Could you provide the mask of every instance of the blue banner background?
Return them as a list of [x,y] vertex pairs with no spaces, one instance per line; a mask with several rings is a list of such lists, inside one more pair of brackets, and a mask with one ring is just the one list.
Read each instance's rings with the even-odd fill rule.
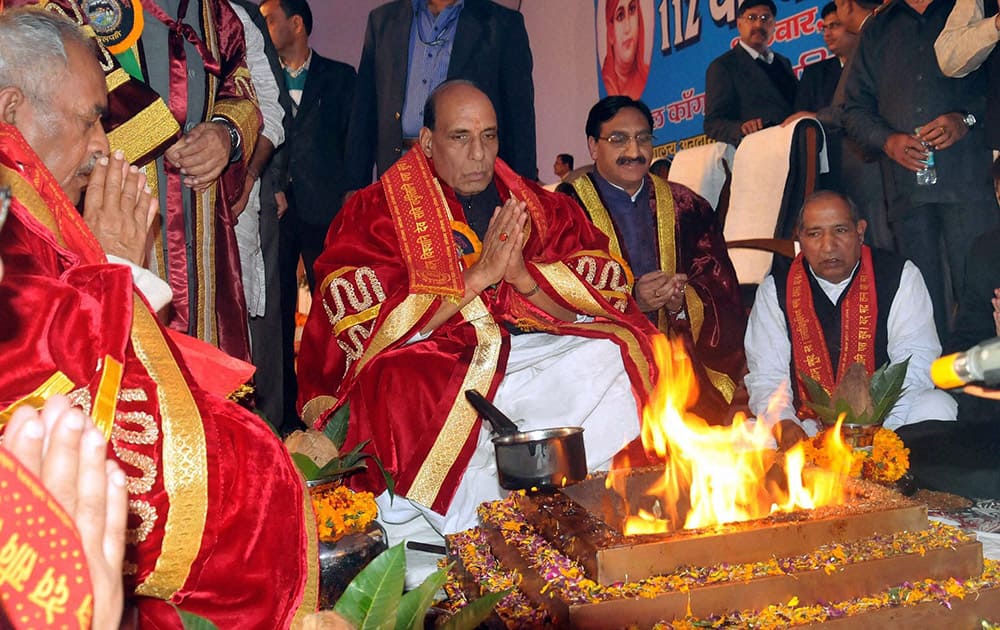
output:
[[[703,130],[705,73],[710,62],[735,44],[739,36],[736,26],[736,0],[638,0],[643,24],[642,60],[648,63],[649,73],[640,98],[653,110],[656,141],[654,156],[671,155],[679,150],[707,143]],[[804,0],[800,2],[775,0],[778,10],[772,49],[788,58],[799,76],[804,66],[831,56],[822,39],[820,12],[827,0]],[[596,0],[595,32],[597,53],[596,66],[600,97],[608,96],[608,91],[602,76],[602,67],[608,46],[605,13],[607,0]],[[626,5],[630,0],[619,0],[620,4]]]

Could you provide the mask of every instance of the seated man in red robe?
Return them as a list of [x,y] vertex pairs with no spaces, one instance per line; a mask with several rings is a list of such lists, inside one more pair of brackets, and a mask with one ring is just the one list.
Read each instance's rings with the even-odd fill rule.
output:
[[713,425],[728,421],[728,411],[745,366],[743,347],[745,319],[738,281],[723,239],[721,226],[710,203],[689,189],[649,173],[653,146],[653,118],[645,103],[619,95],[604,98],[591,108],[586,125],[589,149],[596,165],[594,171],[556,188],[576,198],[595,225],[610,238],[611,252],[623,256],[635,277],[634,297],[640,308],[663,333],[682,340],[700,381],[699,395],[693,410]]
[[[515,174],[498,156],[498,131],[495,110],[484,93],[465,81],[443,83],[428,99],[418,145],[373,185],[354,194],[332,224],[315,273],[321,281],[304,334],[298,367],[303,418],[321,428],[335,409],[349,403],[348,447],[370,439],[368,450],[379,456],[406,500],[382,501],[382,519],[393,524],[424,517],[438,532],[450,533],[475,525],[478,503],[501,497],[488,433],[462,393],[477,388],[525,429],[571,425],[583,426],[589,470],[608,465],[615,452],[639,433],[638,409],[654,376],[648,335],[656,332],[634,304],[623,263],[607,253],[608,241],[567,197],[546,191]],[[385,489],[375,474],[357,481],[377,492]]]
[[[143,626],[181,628],[176,607],[203,616],[224,628],[285,628],[316,607],[315,523],[303,485],[284,448],[260,419],[225,399],[222,377],[203,385],[191,372],[210,373],[217,377],[228,368],[214,348],[161,327],[125,264],[109,264],[104,250],[139,266],[155,204],[140,172],[127,166],[120,153],[109,158],[101,118],[107,106],[106,86],[92,43],[72,22],[46,11],[13,9],[0,15],[0,184],[14,193],[9,219],[0,235],[0,254],[7,274],[0,288],[0,362],[0,426],[15,407],[28,403],[39,408],[50,395],[63,394],[93,418],[109,441],[109,450],[128,477],[129,511],[124,589]],[[86,186],[83,220],[75,208]]]

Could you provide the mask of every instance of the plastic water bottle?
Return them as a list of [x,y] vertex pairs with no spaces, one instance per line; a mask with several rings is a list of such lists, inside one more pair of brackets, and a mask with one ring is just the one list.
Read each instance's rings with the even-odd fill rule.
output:
[[[916,181],[918,186],[928,186],[937,184],[937,177],[935,165],[935,158],[934,153],[929,144],[923,143],[924,148],[927,152],[927,156],[924,162],[923,168],[916,173]],[[919,133],[919,129],[916,131]]]

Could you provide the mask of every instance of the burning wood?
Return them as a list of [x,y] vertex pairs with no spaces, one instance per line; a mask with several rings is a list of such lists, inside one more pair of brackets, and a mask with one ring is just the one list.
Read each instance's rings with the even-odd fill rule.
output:
[[[786,453],[775,452],[768,422],[748,420],[738,415],[731,426],[713,426],[687,410],[697,397],[697,386],[691,363],[679,342],[670,342],[661,337],[654,340],[657,364],[660,368],[660,379],[643,413],[642,441],[646,450],[664,461],[663,475],[648,493],[651,498],[633,506],[625,501],[629,516],[623,532],[628,535],[660,533],[678,529],[695,529],[762,518],[775,512],[788,512],[844,503],[844,489],[853,461],[851,448],[841,440],[839,431],[830,432],[831,438],[824,442],[826,468],[807,467],[801,444]],[[612,472],[606,477],[607,487],[624,497],[620,473]]]

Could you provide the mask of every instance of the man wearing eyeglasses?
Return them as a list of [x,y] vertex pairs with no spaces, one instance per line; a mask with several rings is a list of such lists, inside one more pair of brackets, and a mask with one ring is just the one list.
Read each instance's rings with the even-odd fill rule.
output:
[[744,365],[742,337],[745,319],[738,283],[713,209],[704,199],[682,185],[671,183],[649,173],[653,150],[652,115],[645,103],[618,94],[601,100],[590,110],[585,131],[596,170],[556,189],[575,197],[596,225],[609,237],[612,255],[624,258],[634,275],[633,294],[641,310],[663,332],[683,339],[702,384],[696,410],[711,422],[722,422]]
[[797,82],[788,59],[768,48],[775,29],[776,6],[772,0],[746,0],[737,11],[737,26],[740,36],[738,44],[711,63],[706,74],[706,109],[703,129],[710,138],[737,146],[746,135],[783,122],[793,111]]

